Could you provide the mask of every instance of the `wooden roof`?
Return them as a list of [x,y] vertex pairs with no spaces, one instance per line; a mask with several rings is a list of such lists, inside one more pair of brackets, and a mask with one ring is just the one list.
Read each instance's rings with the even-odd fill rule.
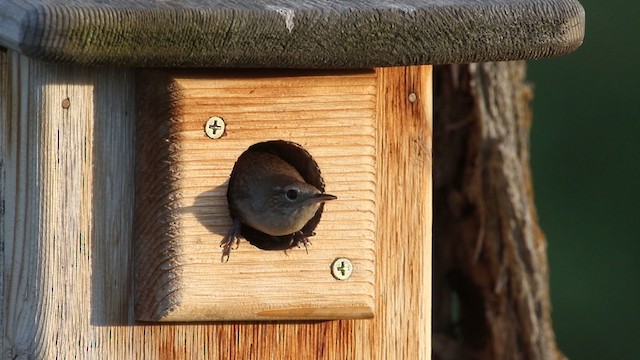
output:
[[111,64],[130,66],[180,66],[290,68],[345,68],[423,64],[461,63],[550,57],[569,53],[582,43],[585,23],[583,7],[575,0],[350,0],[163,0],[0,0],[0,45],[17,50],[29,56],[46,60],[90,65]]

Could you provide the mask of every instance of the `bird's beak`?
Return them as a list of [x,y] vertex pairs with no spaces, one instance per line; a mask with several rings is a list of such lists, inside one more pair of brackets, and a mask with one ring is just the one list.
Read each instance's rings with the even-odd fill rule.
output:
[[337,199],[337,197],[333,195],[323,193],[319,193],[317,194],[316,194],[310,199],[314,202],[324,202]]

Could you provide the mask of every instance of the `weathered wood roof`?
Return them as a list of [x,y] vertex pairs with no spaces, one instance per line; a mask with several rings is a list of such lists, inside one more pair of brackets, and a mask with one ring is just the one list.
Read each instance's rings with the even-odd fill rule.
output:
[[0,45],[17,50],[29,56],[52,61],[85,64],[115,64],[131,66],[201,66],[224,67],[321,68],[346,68],[397,65],[458,63],[539,58],[562,55],[570,52],[581,44],[584,36],[584,10],[576,0],[272,0],[0,0]]

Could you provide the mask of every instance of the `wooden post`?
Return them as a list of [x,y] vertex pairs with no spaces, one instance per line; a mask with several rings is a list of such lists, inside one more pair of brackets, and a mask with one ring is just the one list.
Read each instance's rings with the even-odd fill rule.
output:
[[532,119],[530,105],[532,90],[525,78],[525,62],[441,66],[437,68],[435,102],[438,109],[434,128],[438,141],[434,151],[434,195],[436,206],[434,217],[434,288],[433,349],[434,357],[501,359],[525,358],[532,359],[555,359],[564,357],[557,348],[552,327],[545,238],[537,222],[529,164],[529,130]]

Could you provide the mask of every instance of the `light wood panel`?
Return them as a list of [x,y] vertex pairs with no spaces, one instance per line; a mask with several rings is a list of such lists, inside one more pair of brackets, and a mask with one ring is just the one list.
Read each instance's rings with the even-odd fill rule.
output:
[[[6,358],[167,359],[200,358],[223,359],[380,359],[429,358],[429,298],[430,202],[430,125],[429,98],[430,67],[376,70],[378,97],[387,104],[378,108],[385,116],[377,118],[377,153],[380,159],[378,191],[379,210],[377,253],[376,311],[373,319],[313,322],[146,324],[133,321],[133,188],[135,128],[134,83],[132,71],[109,68],[80,68],[29,60],[10,51],[0,53],[0,196],[5,208],[0,214],[2,253],[2,356]],[[416,91],[417,103],[407,103],[408,90]],[[65,110],[60,103],[67,97],[71,105]]]
[[380,205],[378,215],[378,254],[377,273],[381,275],[377,280],[378,297],[374,336],[378,344],[373,347],[378,359],[430,359],[431,321],[431,282],[432,168],[432,119],[431,66],[378,68],[378,159],[378,201]]
[[[131,242],[133,203],[133,122],[135,113],[132,72],[113,69],[93,69],[54,65],[30,60],[13,52],[0,53],[7,76],[2,76],[2,123],[0,161],[2,173],[0,187],[3,202],[2,225],[3,262],[3,357],[50,358],[102,358],[115,352],[109,343],[117,344],[132,339],[133,328],[117,327],[132,322]],[[138,350],[118,349],[127,352]]]
[[[372,317],[374,309],[375,255],[375,195],[376,191],[375,150],[376,76],[373,70],[332,72],[216,71],[202,69],[190,71],[147,71],[138,76],[138,141],[136,225],[136,319],[154,321],[348,319]],[[309,247],[275,251],[262,250],[244,241],[231,253],[229,261],[221,262],[222,252],[219,243],[232,226],[226,199],[228,179],[237,157],[251,145],[270,140],[283,140],[297,143],[309,151],[321,170],[326,192],[337,196],[337,200],[327,203]],[[354,271],[349,279],[340,282],[331,275],[331,265],[336,258],[348,258],[353,265]],[[225,135],[219,139],[211,139],[204,134],[205,123],[212,116],[222,117],[227,125]]]

